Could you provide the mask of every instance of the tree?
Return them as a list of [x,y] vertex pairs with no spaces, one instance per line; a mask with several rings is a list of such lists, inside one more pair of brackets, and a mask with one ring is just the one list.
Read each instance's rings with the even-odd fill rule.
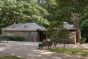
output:
[[60,40],[60,42],[61,40],[64,45],[64,49],[66,47],[65,43],[66,45],[69,39],[69,31],[68,30],[63,28],[63,29],[60,30],[58,34],[58,36]]
[[49,21],[54,21],[52,20],[56,21],[54,20],[59,21],[66,21],[70,23],[72,23],[71,18],[71,12],[75,13],[79,13],[81,17],[84,15],[82,15],[84,11],[87,7],[88,4],[87,3],[88,1],[86,0],[45,0],[48,2],[44,4],[43,7],[45,7],[48,11],[50,14],[48,17]]
[[1,0],[0,3],[1,3],[0,6],[0,19],[1,25],[9,25],[14,23],[15,21],[16,23],[20,22],[24,23],[25,22],[34,22],[38,23],[42,25],[43,24],[44,25],[48,25],[49,23],[47,19],[43,17],[46,16],[50,13],[46,12],[48,11],[46,10],[39,5],[38,6],[37,0]]
[[[60,21],[65,21],[70,23],[74,23],[73,22],[71,19],[71,13],[73,12],[74,13],[78,13],[80,16],[80,24],[81,26],[82,22],[86,20],[88,16],[88,10],[87,12],[88,8],[88,3],[87,5],[88,1],[86,0],[55,0],[52,2],[56,2],[56,5],[54,5],[54,9],[53,9],[52,8],[52,5],[51,8],[50,7],[50,4],[47,5],[49,5],[49,9],[51,9],[52,9],[52,10],[48,12],[50,12],[53,16],[50,18],[48,19],[52,20],[53,18],[53,20]],[[55,13],[51,12],[51,11],[53,10],[54,12]],[[55,7],[56,7],[56,8],[55,9]],[[80,27],[79,26],[79,28],[80,28]],[[82,29],[82,28],[81,27],[81,29]],[[86,29],[85,28],[85,30],[86,30]],[[83,32],[83,31],[82,30],[82,32]],[[82,35],[83,35],[83,34],[82,33]],[[86,33],[86,35],[87,35],[87,34]]]
[[64,48],[67,46],[65,45],[67,42],[69,38],[69,31],[64,28],[63,26],[63,22],[57,21],[59,22],[55,21],[52,21],[50,24],[49,28],[48,26],[47,35],[49,39],[50,37],[51,41],[59,42],[64,44]]
[[[82,22],[81,27],[82,36],[88,39],[88,20],[86,20]],[[85,41],[88,42],[88,40]]]

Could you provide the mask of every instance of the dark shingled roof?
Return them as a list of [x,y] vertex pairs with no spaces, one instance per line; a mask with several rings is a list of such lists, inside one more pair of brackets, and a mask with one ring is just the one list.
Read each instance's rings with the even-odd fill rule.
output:
[[75,30],[76,29],[75,26],[66,22],[63,22],[63,27],[68,30]]
[[33,23],[20,23],[18,24],[13,24],[7,27],[3,28],[2,29],[2,30],[11,31],[33,31],[40,30],[42,31],[47,30],[43,27],[38,25],[39,24]]

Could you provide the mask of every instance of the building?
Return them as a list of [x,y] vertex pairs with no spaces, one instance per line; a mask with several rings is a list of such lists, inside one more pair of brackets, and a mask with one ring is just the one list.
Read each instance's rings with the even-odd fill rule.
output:
[[7,27],[3,28],[2,29],[2,35],[12,36],[16,36],[19,37],[17,36],[25,38],[27,42],[28,41],[32,42],[41,41],[45,38],[44,31],[47,30],[43,27],[42,27],[35,23],[21,23],[17,24],[13,24]]
[[[44,35],[44,31],[45,31],[47,30],[43,27],[42,27],[35,23],[20,23],[18,24],[13,24],[7,27],[3,28],[2,29],[2,35],[3,35],[7,36],[5,35],[10,36],[17,36],[22,37],[26,39],[26,41],[35,42],[41,41],[47,37]],[[69,31],[69,36],[67,40],[62,40],[61,38],[61,40],[59,39],[60,44],[61,43],[64,43],[64,41],[67,43],[74,44],[76,44],[77,39],[76,36],[76,28],[74,27],[75,26],[66,22],[63,22],[63,27],[67,30]]]
[[75,44],[76,44],[76,40],[77,42],[76,37],[76,29],[74,25],[72,24],[66,23],[68,22],[63,22],[63,26],[65,29],[69,31],[69,36],[67,40],[65,40],[66,43]]

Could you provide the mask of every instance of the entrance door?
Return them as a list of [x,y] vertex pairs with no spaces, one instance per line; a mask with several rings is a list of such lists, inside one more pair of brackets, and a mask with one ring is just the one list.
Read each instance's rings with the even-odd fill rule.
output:
[[38,31],[39,41],[42,42],[43,40],[44,38],[45,40],[45,36],[44,31]]

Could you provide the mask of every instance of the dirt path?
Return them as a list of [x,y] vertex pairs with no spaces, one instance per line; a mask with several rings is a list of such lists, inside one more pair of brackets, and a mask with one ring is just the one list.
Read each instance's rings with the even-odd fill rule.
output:
[[63,54],[59,54],[51,52],[44,50],[38,50],[37,47],[38,44],[37,43],[31,44],[33,43],[23,42],[11,42],[7,43],[0,43],[0,56],[7,55],[14,55],[20,57],[22,57],[28,59],[88,59],[87,57],[74,56]]

